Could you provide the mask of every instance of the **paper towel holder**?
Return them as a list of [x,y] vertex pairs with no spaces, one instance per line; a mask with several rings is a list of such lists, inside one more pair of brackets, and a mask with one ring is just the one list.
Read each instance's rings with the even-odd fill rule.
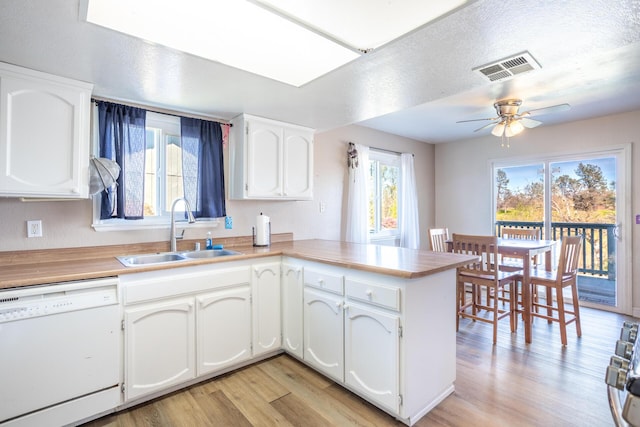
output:
[[[252,229],[253,246],[256,247],[265,247],[270,246],[271,232],[271,223],[270,221],[266,223],[268,227],[266,237],[264,244],[258,244],[257,241],[257,230],[255,226]],[[260,216],[262,216],[262,213],[260,213]]]
[[268,226],[268,231],[267,240],[265,244],[260,245],[256,243],[256,226],[252,227],[253,246],[256,247],[266,247],[270,245],[271,231],[271,224],[269,221]]

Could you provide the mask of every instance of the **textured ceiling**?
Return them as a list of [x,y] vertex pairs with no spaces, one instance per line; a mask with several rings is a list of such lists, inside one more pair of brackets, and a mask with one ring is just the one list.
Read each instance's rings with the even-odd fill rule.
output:
[[[521,111],[565,103],[571,104],[571,111],[535,117],[546,125],[640,109],[640,2],[636,0],[603,1],[581,0],[535,2],[520,0],[477,0],[460,9],[299,88],[294,87],[124,35],[84,22],[79,16],[79,0],[1,0],[0,5],[0,61],[94,83],[95,95],[228,119],[243,112],[312,127],[322,131],[354,123],[427,142],[439,143],[489,134],[490,128],[474,134],[483,123],[456,124],[455,121],[496,116],[492,104],[497,100],[512,97],[524,99]],[[543,68],[505,81],[490,83],[471,69],[524,51],[530,52]],[[224,17],[222,10],[220,16],[211,16],[212,23]]]

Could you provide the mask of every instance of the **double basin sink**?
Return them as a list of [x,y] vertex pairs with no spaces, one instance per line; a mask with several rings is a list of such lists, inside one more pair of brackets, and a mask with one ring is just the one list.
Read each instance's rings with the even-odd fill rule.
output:
[[207,250],[180,252],[173,252],[120,256],[116,257],[124,266],[129,267],[175,263],[198,259],[208,259],[236,255],[242,255],[242,253],[227,249],[214,249],[212,250]]

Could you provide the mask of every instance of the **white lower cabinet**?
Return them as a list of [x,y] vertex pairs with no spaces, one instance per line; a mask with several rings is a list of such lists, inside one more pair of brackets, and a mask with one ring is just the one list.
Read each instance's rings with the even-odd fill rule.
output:
[[345,306],[345,340],[344,359],[345,383],[359,393],[366,396],[374,402],[395,413],[399,412],[399,356],[400,316],[378,311],[363,305],[350,303]]
[[299,265],[285,261],[282,264],[281,289],[282,312],[282,346],[284,350],[300,359],[303,359],[303,268]]
[[189,297],[142,305],[125,309],[124,314],[125,342],[125,399],[130,400],[191,379],[195,377],[195,323],[193,298]]
[[370,401],[394,413],[399,413],[400,389],[400,348],[401,320],[399,310],[400,288],[384,286],[366,281],[357,281],[349,278],[349,272],[332,268],[306,268],[304,272],[304,360],[313,367],[345,385]]
[[251,269],[248,263],[239,262],[232,264],[205,265],[125,275],[120,276],[124,297],[124,332],[125,342],[124,397],[127,402],[147,395],[152,396],[164,390],[204,375],[218,372],[251,359],[252,325]]
[[281,262],[276,262],[253,265],[252,270],[253,318],[253,356],[257,356],[268,352],[280,350],[282,340],[281,325],[281,313],[280,274]]
[[251,291],[248,285],[240,287],[212,292],[196,297],[197,351],[197,376],[220,370],[251,358]]
[[341,382],[344,381],[344,339],[343,296],[316,290],[306,287],[304,291],[304,360],[321,372]]

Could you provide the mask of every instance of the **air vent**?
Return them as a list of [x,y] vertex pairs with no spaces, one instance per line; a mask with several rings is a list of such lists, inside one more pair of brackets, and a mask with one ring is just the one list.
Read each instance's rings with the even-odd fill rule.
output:
[[542,67],[538,64],[528,51],[519,54],[506,58],[496,62],[472,69],[473,71],[479,73],[491,81],[495,81],[504,80],[520,74],[522,74]]

